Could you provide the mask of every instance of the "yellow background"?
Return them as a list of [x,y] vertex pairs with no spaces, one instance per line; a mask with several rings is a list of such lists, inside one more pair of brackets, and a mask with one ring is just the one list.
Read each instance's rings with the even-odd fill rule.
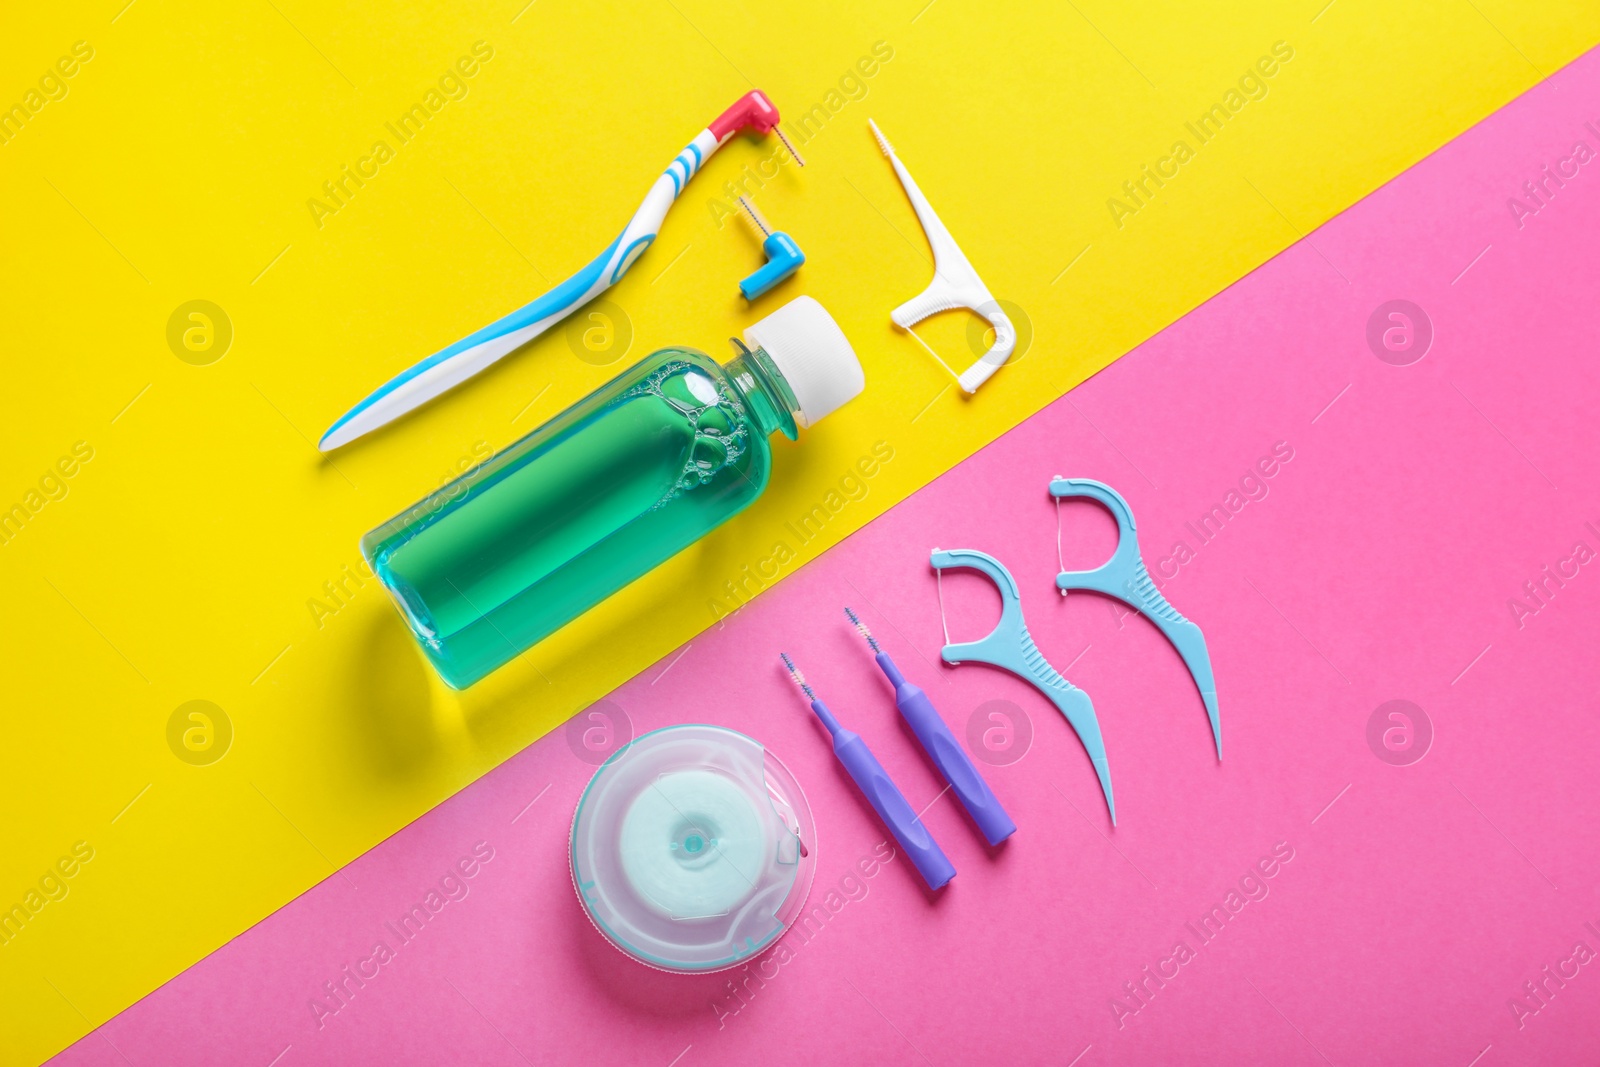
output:
[[[78,840],[97,854],[0,954],[0,1060],[34,1063],[106,1019],[714,622],[710,599],[772,546],[879,439],[895,449],[862,500],[848,503],[801,555],[808,559],[1597,42],[1600,16],[1592,3],[1479,0],[1001,5],[958,0],[715,5],[698,0],[360,5],[289,0],[100,0],[13,8],[0,42],[0,105],[16,101],[79,39],[95,54],[0,152],[6,223],[0,246],[0,509],[23,502],[57,460],[85,441],[94,455],[0,552],[4,680],[0,907],[16,902]],[[620,369],[581,361],[559,329],[405,423],[323,460],[311,444],[334,418],[392,373],[524,302],[584,264],[615,236],[654,177],[711,117],[756,84],[789,116],[820,103],[880,40],[894,51],[802,148],[808,168],[785,168],[755,199],[810,257],[800,276],[747,312],[734,283],[761,262],[752,236],[708,207],[725,182],[772,153],[772,141],[735,140],[695,178],[638,267],[609,295],[632,323],[630,361],[667,342],[726,353],[723,338],[795,294],[812,293],[838,318],[867,366],[868,391],[796,446],[781,442],[772,490],[753,510],[468,693],[451,693],[434,680],[375,582],[319,620],[307,603],[358,561],[357,539],[486,448],[506,445]],[[1024,308],[1035,332],[1030,351],[968,400],[915,340],[891,328],[887,313],[930,281],[928,251],[902,191],[865,129],[876,118],[995,294]],[[1116,228],[1105,203],[1281,39],[1296,55],[1151,205]],[[223,307],[235,333],[225,357],[204,367],[180,361],[166,343],[173,309],[198,298]],[[221,762],[191,767],[167,747],[168,716],[194,698],[221,706],[235,733]],[[479,40],[495,50],[468,87],[403,148],[384,130]],[[305,203],[383,138],[397,156],[318,229]],[[973,359],[964,318],[946,315],[918,333],[958,367]]]

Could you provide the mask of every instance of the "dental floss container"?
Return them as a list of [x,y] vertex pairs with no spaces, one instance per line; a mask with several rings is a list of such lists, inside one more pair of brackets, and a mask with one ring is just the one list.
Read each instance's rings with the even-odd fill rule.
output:
[[584,910],[599,931],[621,951],[647,965],[674,973],[705,973],[736,966],[773,944],[799,916],[814,874],[815,825],[805,796],[788,769],[758,742],[736,731],[712,725],[684,724],[646,733],[614,753],[596,772],[579,801],[572,825],[570,859],[573,881]]

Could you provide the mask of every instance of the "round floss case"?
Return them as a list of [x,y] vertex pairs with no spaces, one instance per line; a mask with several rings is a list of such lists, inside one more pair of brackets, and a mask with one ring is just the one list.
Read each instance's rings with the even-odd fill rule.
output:
[[617,751],[598,769],[580,799],[573,821],[570,852],[571,873],[580,901],[593,924],[621,951],[648,965],[672,972],[703,973],[735,966],[772,944],[797,918],[813,879],[815,828],[807,801],[788,769],[754,739],[723,727],[696,724],[673,726],[642,735]]

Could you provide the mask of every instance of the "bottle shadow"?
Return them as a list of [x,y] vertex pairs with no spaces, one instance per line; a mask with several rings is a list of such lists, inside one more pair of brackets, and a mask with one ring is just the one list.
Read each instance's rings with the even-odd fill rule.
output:
[[[613,676],[610,665],[632,651],[638,640],[637,627],[659,628],[658,620],[686,602],[693,603],[699,586],[696,572],[709,563],[711,549],[703,541],[684,550],[692,562],[676,564],[670,573],[650,572],[532,648],[525,651],[481,681],[457,694],[464,726],[480,744],[492,744],[515,736],[525,743],[560,726],[572,716],[674,652],[673,648],[662,649],[659,659],[633,663]],[[716,625],[716,618],[707,607],[706,626]],[[685,635],[687,641],[694,641],[701,627]]]
[[[853,499],[831,492],[809,510],[778,500],[760,498],[732,522],[713,530],[658,567],[652,569],[461,694],[461,708],[467,729],[482,742],[507,733],[524,734],[530,714],[538,719],[536,736],[556,727],[593,702],[751,604],[801,565],[801,551],[823,533],[823,505]],[[613,677],[603,665],[619,659],[618,650],[635,648],[638,625],[659,631],[661,618],[679,617],[680,645],[661,648],[656,659],[638,661]],[[817,461],[789,441],[775,441],[774,477],[797,479]],[[754,520],[768,509],[767,518],[788,515],[794,520],[780,525],[773,544],[751,545],[741,523]],[[704,582],[707,572],[724,579],[721,587]],[[685,613],[684,605],[701,606]],[[594,681],[602,673],[606,683]]]
[[340,717],[348,732],[357,767],[363,765],[375,780],[392,781],[412,779],[438,755],[438,736],[434,720],[434,693],[437,683],[406,624],[392,606],[385,604],[368,610],[352,621],[360,627],[351,666],[343,672],[342,705],[346,713]]

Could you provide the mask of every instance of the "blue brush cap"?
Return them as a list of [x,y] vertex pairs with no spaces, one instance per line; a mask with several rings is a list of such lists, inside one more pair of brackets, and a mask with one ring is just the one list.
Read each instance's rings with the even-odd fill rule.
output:
[[805,255],[789,235],[782,232],[774,232],[763,241],[763,249],[768,261],[766,265],[739,282],[740,291],[747,301],[753,301],[796,272],[805,261]]

